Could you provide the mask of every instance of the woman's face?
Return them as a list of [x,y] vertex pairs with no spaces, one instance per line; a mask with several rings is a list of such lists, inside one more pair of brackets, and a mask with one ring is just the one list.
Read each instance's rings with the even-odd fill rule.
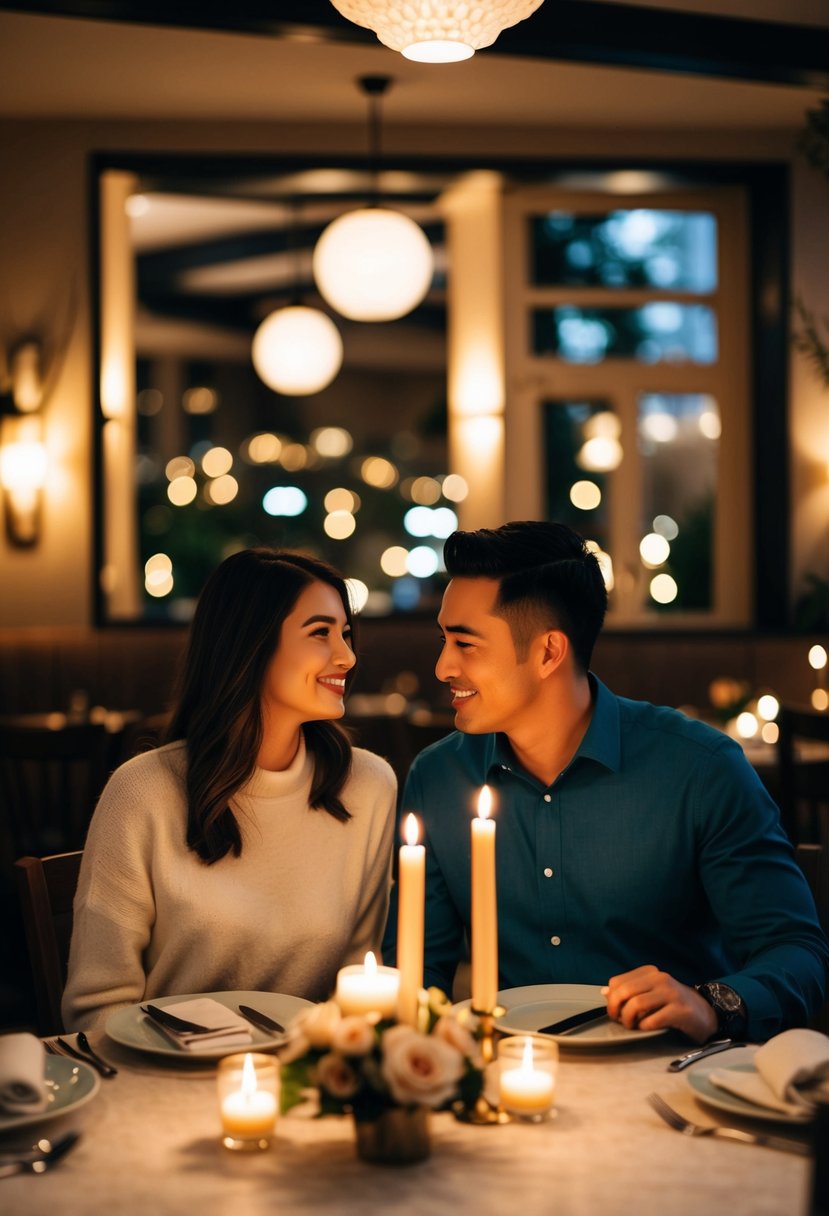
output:
[[265,722],[272,715],[283,723],[292,717],[297,725],[308,721],[340,718],[344,713],[345,675],[357,662],[351,646],[350,630],[339,594],[327,583],[315,581],[302,591],[293,609],[283,622],[277,647],[266,670],[262,693],[262,709]]

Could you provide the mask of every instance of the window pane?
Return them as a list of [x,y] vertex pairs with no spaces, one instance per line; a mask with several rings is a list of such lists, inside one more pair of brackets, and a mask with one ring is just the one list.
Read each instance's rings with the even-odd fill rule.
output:
[[637,208],[589,215],[557,211],[531,218],[531,281],[536,285],[572,285],[611,288],[644,288],[708,293],[717,287],[717,221],[711,214]]
[[638,403],[638,444],[642,477],[642,502],[640,555],[645,572],[646,602],[650,608],[662,612],[712,609],[713,603],[713,548],[715,504],[717,492],[720,416],[717,403],[709,394],[646,394],[640,395]]
[[628,359],[650,364],[666,362],[690,362],[698,364],[713,364],[717,358],[717,324],[715,311],[707,306],[681,304],[674,301],[655,301],[636,308],[582,308],[571,305],[533,310],[533,352],[537,355],[553,355],[568,363],[595,364],[609,358]]
[[545,400],[542,404],[543,412],[547,479],[546,494],[547,518],[567,524],[587,539],[596,542],[600,550],[607,551],[611,505],[609,475],[622,459],[619,419],[607,401],[601,400]]

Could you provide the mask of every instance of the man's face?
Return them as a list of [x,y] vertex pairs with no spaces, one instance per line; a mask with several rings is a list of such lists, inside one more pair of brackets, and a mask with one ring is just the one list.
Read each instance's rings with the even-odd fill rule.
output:
[[512,736],[533,715],[542,683],[534,658],[538,649],[531,645],[526,660],[518,660],[509,624],[505,618],[494,613],[500,583],[493,578],[460,578],[452,579],[445,592],[438,621],[444,639],[442,651],[435,670],[438,679],[450,686],[456,729],[474,734],[500,731]]

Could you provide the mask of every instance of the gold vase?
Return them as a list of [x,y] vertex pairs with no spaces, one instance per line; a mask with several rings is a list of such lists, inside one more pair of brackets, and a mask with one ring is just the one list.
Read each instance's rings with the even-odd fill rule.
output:
[[357,1155],[363,1160],[375,1163],[393,1165],[411,1164],[427,1159],[430,1154],[429,1110],[425,1107],[409,1108],[391,1108],[385,1111],[376,1119],[369,1121],[355,1121]]

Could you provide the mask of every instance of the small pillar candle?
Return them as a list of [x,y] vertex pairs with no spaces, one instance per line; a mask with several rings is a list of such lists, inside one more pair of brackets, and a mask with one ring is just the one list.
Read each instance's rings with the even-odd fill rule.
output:
[[278,1059],[259,1053],[246,1053],[226,1057],[219,1062],[217,1078],[220,1116],[222,1126],[224,1146],[234,1150],[254,1150],[267,1148],[276,1123],[278,1104]]
[[406,843],[399,849],[397,961],[400,975],[398,1020],[414,1027],[417,1023],[419,994],[423,984],[424,951],[425,867],[425,847],[418,843],[418,824],[414,814],[408,814],[405,823]]
[[364,1015],[375,1014],[384,1019],[396,1018],[400,983],[400,972],[395,968],[378,966],[374,953],[370,951],[365,955],[364,965],[348,965],[338,972],[336,986],[335,999],[343,1015]]

